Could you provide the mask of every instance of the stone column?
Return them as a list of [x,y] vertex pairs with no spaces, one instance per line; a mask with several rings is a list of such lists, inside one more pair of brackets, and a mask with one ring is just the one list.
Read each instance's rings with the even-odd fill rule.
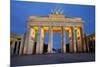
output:
[[28,41],[27,36],[27,32],[26,34],[24,44],[23,48],[23,52],[21,53],[26,54],[27,54],[27,39]]
[[39,50],[40,46],[40,31],[41,33],[40,29],[40,25],[38,28],[37,35],[37,39],[36,50],[36,54],[39,54],[40,52],[40,48]]
[[44,40],[44,32],[43,28],[41,28],[40,37],[40,54],[44,53],[43,52]]
[[87,36],[86,39],[87,51],[88,53],[90,51],[89,46],[89,38]]
[[95,52],[95,34],[93,37],[93,43],[92,41],[93,45],[93,49],[92,47],[94,54]]
[[92,53],[93,51],[93,36],[91,36],[91,46],[90,47]]
[[35,32],[34,28],[30,28],[29,36],[28,45],[27,43],[28,47],[27,54],[32,54],[33,53],[33,49],[35,48],[33,48],[35,41],[35,36],[34,38]]
[[23,36],[23,40],[22,38],[23,42],[23,44],[21,53],[22,55],[26,53],[23,52],[25,52],[26,40],[26,32]]
[[18,55],[18,51],[19,41],[17,41],[16,49],[15,54]]
[[81,39],[82,43],[82,51],[85,52],[86,52],[86,39],[84,31],[84,28],[82,24],[81,26],[81,37],[82,41]]
[[74,47],[73,42],[73,31],[72,27],[70,27],[69,36],[69,52],[72,53],[73,51],[73,45]]
[[77,52],[82,52],[82,37],[81,28],[79,27],[77,27],[77,33],[76,31],[77,39],[76,37],[77,41],[77,49],[78,47]]
[[52,53],[52,47],[53,41],[52,43],[53,37],[52,27],[50,25],[49,30],[49,36],[48,49],[48,53]]
[[20,51],[21,41],[22,40],[19,40],[18,47],[18,52],[17,50],[19,56]]
[[75,28],[74,26],[72,32],[73,30],[73,47],[75,54],[77,50],[76,49],[76,35]]
[[61,51],[62,53],[66,53],[66,36],[65,27],[60,27],[62,28],[61,37]]
[[83,42],[82,40],[83,46],[82,45],[83,49],[83,52],[86,52],[87,50],[87,45],[86,41],[87,43],[86,38],[86,34],[83,34]]
[[12,41],[12,44],[10,44],[11,46],[11,55],[15,54],[14,53],[15,41]]
[[31,50],[33,55],[34,52],[33,50],[35,50],[35,46],[36,36],[36,32],[34,28],[33,27],[31,35],[32,37],[32,50]]
[[36,54],[42,54],[43,52],[43,39],[42,34],[44,37],[43,33],[44,34],[41,27],[40,26],[38,27],[37,38],[38,36],[37,41],[36,50]]
[[86,52],[86,45],[84,35],[83,27],[81,27],[81,37],[82,47],[82,51],[85,52]]
[[19,55],[22,55],[22,52],[24,44],[23,45],[24,39],[24,34],[21,39],[20,50],[19,51]]
[[27,54],[28,50],[28,48],[29,44],[28,46],[30,35],[30,26],[27,26],[27,32],[25,34],[25,41],[23,50],[23,54]]

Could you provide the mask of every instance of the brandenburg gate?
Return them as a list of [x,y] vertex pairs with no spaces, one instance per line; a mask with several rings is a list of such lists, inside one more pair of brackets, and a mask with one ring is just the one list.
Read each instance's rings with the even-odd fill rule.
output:
[[[61,53],[66,53],[66,31],[69,35],[68,34],[69,40],[69,52],[73,53],[85,51],[86,49],[84,44],[83,35],[83,22],[82,18],[78,17],[65,17],[64,14],[56,11],[57,12],[51,13],[47,16],[29,16],[27,22],[27,29],[26,38],[24,50],[24,54],[32,54],[34,49],[36,50],[36,54],[42,54],[43,52],[44,46],[43,48],[44,44],[44,35],[45,37],[44,33],[47,32],[48,32],[48,46],[47,53],[51,53],[53,52],[52,47],[53,49],[53,32],[61,32]],[[34,47],[35,43],[36,41],[36,48]]]

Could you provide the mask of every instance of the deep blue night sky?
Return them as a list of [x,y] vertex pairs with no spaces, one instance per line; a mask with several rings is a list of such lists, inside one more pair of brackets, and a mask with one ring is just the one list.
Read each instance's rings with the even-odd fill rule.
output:
[[[11,27],[10,25],[11,29],[10,27],[11,32],[13,32],[21,34],[26,32],[26,23],[27,17],[31,15],[40,16],[47,16],[51,11],[53,9],[56,7],[60,7],[64,12],[63,12],[66,17],[82,17],[84,21],[84,31],[86,34],[90,34],[95,32],[95,8],[94,6],[80,5],[63,4],[47,3],[31,2],[26,2],[16,1],[11,1]],[[60,47],[60,33],[54,33],[53,42],[53,47],[58,48]],[[49,42],[48,41],[48,33],[45,33],[45,37],[44,40],[45,38],[45,43]],[[68,37],[66,35],[67,40],[66,38],[66,42],[68,41]],[[67,33],[66,33],[67,35],[69,34]]]

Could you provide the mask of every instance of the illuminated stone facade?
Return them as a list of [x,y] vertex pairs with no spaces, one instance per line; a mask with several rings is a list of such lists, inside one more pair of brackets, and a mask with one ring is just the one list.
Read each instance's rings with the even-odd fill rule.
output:
[[[27,20],[27,30],[26,35],[21,36],[23,37],[20,36],[22,42],[20,46],[19,51],[17,52],[13,50],[15,48],[12,46],[10,47],[14,48],[10,50],[15,52],[11,52],[11,53],[20,54],[34,54],[32,53],[39,54],[43,54],[44,44],[44,35],[45,37],[44,33],[47,32],[48,32],[49,36],[48,34],[48,46],[47,53],[53,53],[53,39],[54,35],[53,37],[53,32],[61,32],[61,53],[66,53],[66,40],[65,36],[66,37],[65,33],[67,32],[69,34],[68,38],[69,36],[69,52],[71,53],[82,52],[86,52],[88,47],[87,48],[86,42],[84,38],[83,31],[83,22],[82,18],[78,17],[65,17],[64,14],[57,12],[53,12],[55,13],[52,13],[47,16],[29,16]],[[18,41],[17,44],[19,41],[18,38],[15,38],[13,39],[11,36],[11,41],[17,39],[16,40]]]
[[[84,45],[83,41],[82,43],[83,39],[83,25],[82,21],[83,22],[82,18],[78,17],[66,17],[62,14],[58,13],[60,12],[54,12],[56,13],[52,13],[47,16],[29,16],[27,22],[27,33],[25,46],[24,53],[27,54],[32,54],[34,48],[34,44],[36,40],[37,42],[36,47],[36,54],[41,54],[43,53],[43,49],[44,35],[45,37],[44,33],[47,32],[49,33],[48,38],[49,42],[48,43],[48,53],[52,53],[53,43],[53,32],[61,32],[61,51],[62,53],[66,53],[66,40],[65,35],[66,37],[65,33],[68,32],[69,34],[69,51],[72,52],[80,52],[84,51],[82,49],[82,45]],[[37,34],[37,41],[36,39],[36,32]]]

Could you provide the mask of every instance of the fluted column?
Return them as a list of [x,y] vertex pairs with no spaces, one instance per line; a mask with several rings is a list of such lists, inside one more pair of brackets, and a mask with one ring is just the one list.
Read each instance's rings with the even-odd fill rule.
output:
[[19,51],[19,55],[22,55],[23,51],[22,53],[23,49],[24,43],[23,45],[24,39],[24,34],[21,39],[20,50]]
[[29,44],[30,32],[30,26],[27,26],[27,32],[25,34],[25,41],[23,50],[23,54],[28,54],[28,48]]
[[81,47],[83,52],[86,52],[86,46],[85,39],[83,26],[80,28],[80,30],[81,34],[80,32],[81,36]]
[[73,42],[73,29],[74,28],[70,27],[69,34],[69,52],[72,53],[73,51],[73,45],[74,47]]
[[76,34],[77,38],[76,36],[77,44],[77,52],[82,52],[82,37],[81,28],[79,27],[77,27]]
[[40,37],[40,54],[44,53],[43,52],[44,40],[44,32],[43,28],[41,28]]
[[36,54],[39,54],[40,52],[40,36],[41,30],[39,25],[37,33],[37,39],[36,50]]
[[90,51],[89,46],[89,38],[87,36],[86,41],[87,52],[89,52]]
[[21,40],[19,51],[19,55],[23,54],[22,53],[22,47],[23,45]]
[[32,55],[34,53],[35,47],[36,36],[36,32],[34,28],[32,30],[31,36],[32,34],[32,43],[33,41],[32,48]]
[[87,45],[86,41],[87,43],[86,38],[86,34],[83,34],[83,39],[82,37],[83,41],[83,51],[86,52],[87,52]]
[[10,51],[12,56],[14,52],[15,42],[16,41],[12,41],[12,44],[10,44],[10,48],[11,50]]
[[66,53],[66,36],[65,27],[60,27],[62,28],[61,37],[61,51],[62,53]]
[[43,31],[42,27],[39,26],[38,29],[37,35],[37,39],[36,50],[36,54],[42,54],[43,52],[44,40],[44,29]]
[[17,41],[16,48],[15,54],[18,55],[18,51],[19,41]]
[[73,30],[73,46],[74,52],[78,51],[76,49],[76,35],[75,28],[74,26],[72,32]]
[[52,43],[53,37],[52,27],[50,25],[49,30],[49,36],[48,49],[48,53],[52,53],[52,47],[53,41]]
[[15,54],[14,53],[15,41],[12,41],[12,44],[10,44],[11,46],[11,55]]
[[35,32],[34,28],[30,28],[29,37],[28,43],[28,47],[27,54],[32,54],[33,52],[35,40]]
[[20,51],[21,41],[19,39],[18,47],[18,51],[17,52],[19,56]]
[[82,51],[85,52],[86,52],[86,40],[84,30],[83,24],[80,29],[81,29],[80,32],[81,30],[81,35],[82,47]]

